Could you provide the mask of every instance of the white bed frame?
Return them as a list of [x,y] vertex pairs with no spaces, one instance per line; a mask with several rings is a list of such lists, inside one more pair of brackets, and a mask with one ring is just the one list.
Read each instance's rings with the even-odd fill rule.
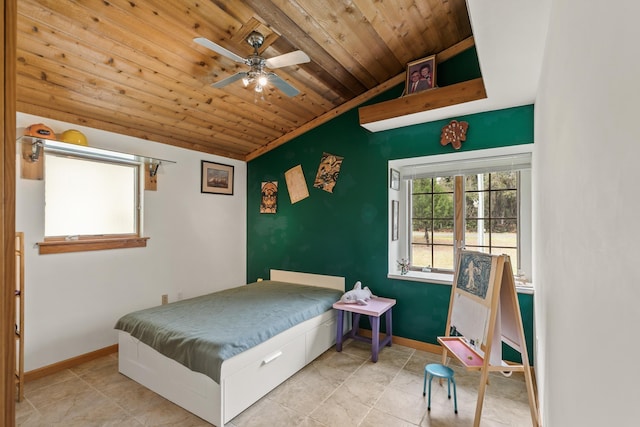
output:
[[[125,332],[119,330],[119,371],[139,383],[216,426],[221,427],[336,343],[336,314],[334,309],[295,326],[250,349],[222,362],[219,384],[206,375],[193,371],[156,351]],[[275,270],[270,270],[270,280],[331,288],[345,292],[345,279],[341,277]]]

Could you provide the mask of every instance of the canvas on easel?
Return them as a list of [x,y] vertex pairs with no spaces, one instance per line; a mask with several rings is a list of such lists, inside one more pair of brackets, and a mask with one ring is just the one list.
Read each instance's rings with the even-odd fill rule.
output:
[[449,330],[466,337],[472,341],[476,347],[484,346],[488,332],[491,305],[497,265],[497,258],[489,254],[471,251],[461,251],[457,265],[454,291],[452,295]]
[[[445,363],[449,354],[456,358],[467,370],[481,370],[481,376],[474,422],[474,427],[479,427],[485,390],[490,372],[524,372],[533,426],[539,426],[537,403],[529,363],[519,305],[509,255],[493,255],[475,251],[461,250],[458,255],[447,322],[444,337],[438,337],[438,341],[443,347],[442,362]],[[502,359],[502,346],[503,342],[521,353],[522,364],[505,363]]]

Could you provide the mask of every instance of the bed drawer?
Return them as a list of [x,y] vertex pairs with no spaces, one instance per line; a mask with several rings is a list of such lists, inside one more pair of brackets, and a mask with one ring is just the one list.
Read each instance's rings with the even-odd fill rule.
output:
[[306,349],[307,363],[309,363],[323,353],[335,343],[336,339],[336,330],[337,320],[334,313],[334,316],[306,333]]
[[244,368],[225,379],[224,404],[225,409],[224,413],[225,423],[234,417],[296,372],[305,365],[305,334],[301,334],[274,351],[267,353],[259,359],[249,364]]

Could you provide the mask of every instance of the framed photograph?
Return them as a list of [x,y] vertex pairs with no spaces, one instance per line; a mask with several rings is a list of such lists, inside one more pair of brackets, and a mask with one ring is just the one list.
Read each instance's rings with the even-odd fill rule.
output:
[[390,188],[394,190],[399,190],[400,186],[400,173],[399,171],[392,168],[390,170]]
[[394,241],[398,240],[399,218],[399,201],[395,200],[392,200],[392,226],[391,235],[392,241]]
[[201,161],[201,193],[219,194],[228,195],[233,195],[234,171],[234,166],[205,161]]
[[436,85],[436,78],[435,55],[431,55],[431,56],[407,63],[407,73],[406,78],[405,95],[410,95],[434,88]]

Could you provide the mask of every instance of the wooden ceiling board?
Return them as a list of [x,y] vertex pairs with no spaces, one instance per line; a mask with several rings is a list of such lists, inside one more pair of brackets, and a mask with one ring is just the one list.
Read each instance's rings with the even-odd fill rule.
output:
[[[22,0],[18,2],[17,67],[16,85],[18,111],[236,159],[254,158],[343,110],[350,103],[376,91],[404,72],[407,62],[447,49],[472,35],[465,0],[375,0],[243,0],[173,0],[149,0],[142,2],[122,0]],[[301,91],[291,98],[269,84],[260,94],[238,81],[221,88],[213,88],[211,84],[250,68],[193,42],[194,37],[204,37],[243,57],[248,57],[254,51],[245,39],[251,31],[260,31],[266,38],[259,52],[266,59],[301,49],[311,58],[311,62],[270,70]]]

